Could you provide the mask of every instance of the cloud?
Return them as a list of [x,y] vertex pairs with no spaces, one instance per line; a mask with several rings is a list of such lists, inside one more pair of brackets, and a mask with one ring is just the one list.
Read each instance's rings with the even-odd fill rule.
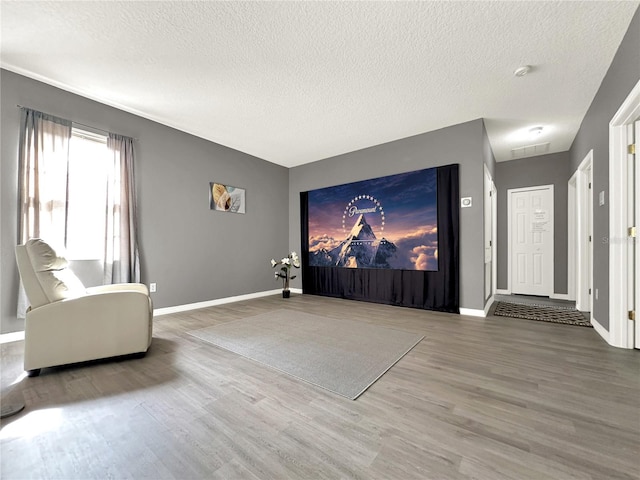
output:
[[311,252],[323,249],[329,251],[339,245],[340,241],[336,240],[332,237],[325,234],[320,236],[313,236],[309,238],[309,251]]
[[412,231],[405,234],[402,240],[415,240],[420,239],[428,241],[426,242],[437,244],[437,226],[433,225],[427,225],[425,226],[421,226],[417,228]]
[[437,266],[436,260],[437,258],[437,247],[433,246],[420,245],[413,248],[411,251],[413,255],[410,258],[415,265],[416,270],[430,270]]
[[438,239],[437,226],[423,226],[408,232],[403,232],[403,235],[393,241],[400,248],[408,251],[421,246],[430,246],[437,247]]
[[426,270],[428,269],[429,259],[427,255],[425,254],[419,254],[418,257],[411,257],[414,262],[416,270]]

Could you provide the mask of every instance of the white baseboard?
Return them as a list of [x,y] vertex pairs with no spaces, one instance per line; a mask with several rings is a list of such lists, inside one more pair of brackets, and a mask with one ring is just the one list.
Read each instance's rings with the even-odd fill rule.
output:
[[565,300],[569,301],[574,299],[571,299],[569,294],[564,294],[554,293],[549,296],[550,299],[556,299]]
[[505,295],[510,295],[511,293],[510,289],[496,289],[496,294]]
[[460,308],[460,315],[464,315],[480,317],[486,317],[485,311],[480,309],[479,309]]
[[609,331],[607,331],[592,315],[591,319],[591,323],[597,333],[609,344],[611,344],[609,338]]
[[[254,299],[281,293],[282,289],[273,290],[222,298],[213,300],[169,307],[154,309],[154,316],[157,316],[181,312],[225,304]],[[294,288],[290,288],[291,292],[296,293],[302,293],[302,289]]]
[[18,341],[24,340],[24,331],[16,331],[18,332],[13,332],[4,334],[0,334],[0,344],[3,344]]

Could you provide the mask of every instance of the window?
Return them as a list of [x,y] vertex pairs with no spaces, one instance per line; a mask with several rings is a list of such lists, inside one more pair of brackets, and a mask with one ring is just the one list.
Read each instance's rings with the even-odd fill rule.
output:
[[20,129],[19,168],[19,242],[24,243],[30,238],[39,237],[55,245],[65,244],[68,258],[75,260],[90,260],[102,264],[104,284],[131,282],[140,282],[140,266],[136,229],[135,180],[133,176],[134,152],[133,138],[113,133],[102,135],[100,130],[91,128],[83,129],[76,128],[71,121],[45,113],[23,107],[22,122]]
[[109,153],[107,147],[107,137],[73,127],[69,148],[68,190],[66,246],[68,257],[75,260],[103,260],[105,249],[105,219],[107,200],[107,189]]

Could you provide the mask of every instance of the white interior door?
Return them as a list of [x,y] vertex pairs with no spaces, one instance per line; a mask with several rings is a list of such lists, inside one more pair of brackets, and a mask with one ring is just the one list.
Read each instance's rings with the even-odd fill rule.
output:
[[545,296],[550,296],[553,292],[553,260],[554,244],[553,185],[543,186],[509,190],[509,228],[510,288],[512,293]]

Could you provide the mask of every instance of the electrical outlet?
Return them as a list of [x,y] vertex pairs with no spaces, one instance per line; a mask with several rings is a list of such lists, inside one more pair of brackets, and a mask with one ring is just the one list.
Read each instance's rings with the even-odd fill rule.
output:
[[150,293],[155,293],[157,290],[157,284],[155,283],[150,283],[149,287]]

